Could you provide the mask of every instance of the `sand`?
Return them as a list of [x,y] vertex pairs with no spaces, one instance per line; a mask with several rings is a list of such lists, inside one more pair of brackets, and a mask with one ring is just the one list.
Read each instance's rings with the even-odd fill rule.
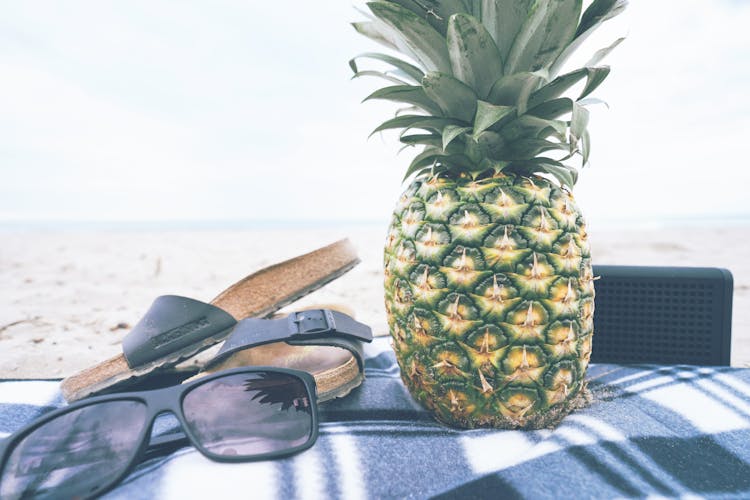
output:
[[[382,298],[382,247],[386,227],[368,226],[356,227],[239,231],[68,230],[64,231],[8,230],[0,233],[0,378],[60,378],[120,352],[120,341],[157,295],[178,294],[208,301],[232,283],[259,268],[348,236],[358,248],[362,263],[345,276],[296,303],[295,308],[318,303],[343,303],[355,310],[358,318],[372,326],[376,335],[388,335]],[[750,265],[745,247],[750,239],[750,226],[708,228],[680,228],[641,230],[592,230],[590,237],[596,264],[712,266],[729,268],[734,276],[734,300],[732,365],[750,367]]]

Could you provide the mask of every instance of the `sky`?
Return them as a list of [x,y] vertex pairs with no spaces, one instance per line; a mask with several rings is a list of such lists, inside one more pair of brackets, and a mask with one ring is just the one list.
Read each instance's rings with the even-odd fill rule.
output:
[[[359,103],[380,81],[350,80],[349,58],[380,47],[355,33],[349,23],[363,18],[349,1],[284,3],[251,1],[70,1],[0,2],[0,221],[162,221],[166,220],[385,221],[391,214],[412,151],[399,151],[396,134],[368,135],[373,128],[392,115],[394,107],[384,102]],[[609,220],[726,217],[750,214],[746,188],[750,180],[750,159],[744,155],[750,122],[750,2],[723,0],[633,1],[625,14],[607,24],[581,50],[581,61],[621,35],[628,38],[604,61],[614,69],[595,95],[610,104],[591,108],[592,163],[582,171],[574,193],[588,219]]]

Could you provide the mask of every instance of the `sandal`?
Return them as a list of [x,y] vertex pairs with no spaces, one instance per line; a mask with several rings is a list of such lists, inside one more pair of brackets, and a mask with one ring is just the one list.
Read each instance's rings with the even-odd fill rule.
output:
[[207,362],[201,372],[187,381],[225,369],[248,366],[269,366],[298,369],[311,373],[316,381],[318,402],[322,402],[347,395],[353,389],[361,384],[364,379],[364,358],[362,342],[372,342],[372,332],[370,327],[353,319],[350,315],[331,309],[307,309],[274,319],[249,318],[239,322],[214,358]]
[[65,399],[70,402],[105,391],[121,390],[156,372],[162,372],[191,357],[226,338],[240,320],[254,316],[266,316],[337,278],[360,262],[349,240],[341,240],[320,249],[265,268],[242,279],[217,296],[210,304],[179,296],[159,296],[144,316],[126,336],[123,341],[123,353],[99,363],[63,380],[61,384],[61,391]]

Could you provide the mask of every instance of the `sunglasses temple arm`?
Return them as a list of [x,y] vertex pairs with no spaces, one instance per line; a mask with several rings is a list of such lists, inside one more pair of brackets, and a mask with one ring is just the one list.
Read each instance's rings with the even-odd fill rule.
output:
[[170,454],[175,451],[183,447],[190,445],[190,443],[186,435],[180,431],[153,437],[150,441],[144,457],[145,460]]

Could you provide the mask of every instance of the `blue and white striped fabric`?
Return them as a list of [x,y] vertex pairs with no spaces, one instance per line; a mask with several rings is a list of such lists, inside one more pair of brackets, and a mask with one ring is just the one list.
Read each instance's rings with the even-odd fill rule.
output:
[[[142,464],[105,498],[347,498],[535,498],[750,498],[750,369],[724,368],[592,365],[589,371],[589,385],[596,399],[592,405],[567,417],[556,430],[529,431],[455,430],[438,424],[410,398],[399,377],[396,361],[384,337],[367,346],[367,381],[346,398],[323,405],[320,438],[312,449],[287,459],[257,463],[223,464],[209,461],[192,448],[184,448],[168,456],[152,459]],[[64,405],[55,381],[0,381],[0,436],[7,435],[49,409]]]

